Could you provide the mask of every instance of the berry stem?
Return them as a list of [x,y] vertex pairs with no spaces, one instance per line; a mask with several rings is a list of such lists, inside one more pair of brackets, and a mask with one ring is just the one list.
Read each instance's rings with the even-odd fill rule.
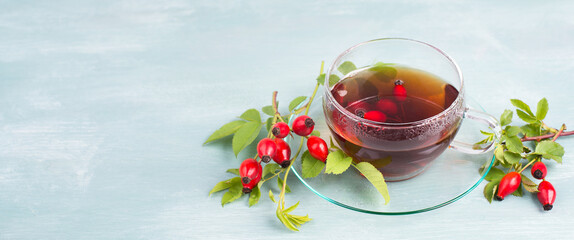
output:
[[535,162],[540,160],[540,158],[538,157],[533,159],[527,164],[519,171],[517,172],[520,174],[527,168],[532,164]]

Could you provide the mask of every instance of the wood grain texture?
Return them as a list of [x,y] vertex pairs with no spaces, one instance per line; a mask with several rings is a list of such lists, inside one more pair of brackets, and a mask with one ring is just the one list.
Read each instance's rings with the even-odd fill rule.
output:
[[222,208],[217,194],[211,197],[207,194],[213,185],[229,176],[224,170],[239,166],[227,141],[201,146],[209,134],[247,109],[269,105],[272,90],[280,90],[279,101],[284,104],[296,96],[310,94],[321,60],[331,61],[343,50],[361,41],[388,36],[410,37],[435,44],[456,59],[465,74],[466,93],[495,115],[510,107],[509,98],[520,98],[532,105],[545,96],[550,104],[548,123],[557,127],[562,123],[574,126],[574,107],[571,93],[574,89],[574,22],[571,17],[573,2],[515,1],[400,1],[319,1],[292,3],[260,0],[248,1],[137,1],[129,0],[84,2],[64,0],[45,2],[19,1],[0,1],[0,239],[350,239],[361,238],[416,239],[508,239],[517,236],[532,237],[532,229],[543,224],[548,239],[567,239],[573,235],[574,213],[574,138],[558,139],[566,149],[563,165],[549,164],[549,177],[559,193],[552,212],[543,212],[533,197],[508,199],[488,205],[479,189],[451,206],[426,213],[406,216],[374,216],[345,210],[320,199],[291,177],[289,181],[293,193],[287,196],[288,205],[301,201],[297,214],[309,213],[314,220],[303,226],[300,233],[289,233],[274,216],[275,206],[264,196],[258,205],[248,208],[246,197]]

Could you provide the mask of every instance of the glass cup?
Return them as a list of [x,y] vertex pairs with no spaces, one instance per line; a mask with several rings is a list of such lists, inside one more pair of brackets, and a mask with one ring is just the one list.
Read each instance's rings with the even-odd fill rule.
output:
[[[464,83],[461,71],[453,59],[439,49],[427,43],[411,39],[401,38],[383,38],[360,43],[348,49],[338,56],[329,69],[325,78],[325,91],[323,99],[323,108],[327,124],[334,138],[342,149],[357,162],[369,162],[382,172],[387,181],[402,181],[416,176],[425,170],[445,149],[449,147],[465,153],[474,154],[483,153],[492,149],[494,145],[490,143],[480,146],[461,142],[453,141],[463,120],[467,118],[480,121],[493,129],[495,133],[500,132],[499,125],[495,118],[483,112],[474,110],[465,104]],[[402,122],[379,122],[366,119],[352,112],[339,103],[333,93],[335,80],[340,81],[357,73],[360,69],[343,75],[344,69],[349,66],[349,61],[361,69],[365,69],[375,66],[406,66],[412,69],[418,69],[435,76],[444,81],[450,90],[444,91],[459,92],[448,107],[433,116],[421,120]],[[409,86],[405,84],[407,93],[415,91],[416,86]],[[390,80],[396,83],[400,75]],[[377,91],[373,85],[367,91]],[[391,63],[391,65],[381,65],[381,63]]]

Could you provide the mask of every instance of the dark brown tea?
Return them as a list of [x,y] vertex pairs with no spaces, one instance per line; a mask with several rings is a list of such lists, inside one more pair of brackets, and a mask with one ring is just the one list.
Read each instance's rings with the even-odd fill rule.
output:
[[446,116],[438,115],[450,106],[456,100],[459,93],[456,88],[437,77],[425,71],[398,65],[375,65],[374,67],[366,68],[349,73],[330,90],[334,98],[347,112],[340,111],[336,108],[326,108],[326,113],[331,114],[332,118],[327,117],[328,125],[336,140],[346,153],[353,157],[355,162],[365,161],[370,162],[382,172],[388,181],[397,181],[407,179],[415,176],[424,170],[427,164],[443,152],[449,145],[457,131],[460,124],[460,118],[450,119]]

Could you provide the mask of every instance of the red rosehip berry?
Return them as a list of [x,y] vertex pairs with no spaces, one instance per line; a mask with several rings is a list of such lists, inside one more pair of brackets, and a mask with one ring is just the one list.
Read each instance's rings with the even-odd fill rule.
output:
[[360,117],[364,117],[364,114],[370,110],[371,108],[370,104],[364,101],[356,101],[351,103],[345,108],[348,110],[348,111]]
[[272,134],[277,138],[284,138],[290,133],[290,129],[288,125],[286,123],[282,122],[277,122],[272,128]]
[[262,138],[264,139],[260,140],[257,146],[257,150],[258,154],[263,162],[267,163],[274,157],[276,153],[277,147],[275,143],[272,139],[266,138]]
[[292,128],[293,132],[300,136],[306,136],[312,133],[315,124],[314,122],[309,116],[305,115],[302,115],[298,117],[293,121]]
[[394,84],[395,84],[393,91],[393,95],[397,101],[405,101],[407,96],[407,92],[404,86],[403,87],[404,82],[401,80],[396,80]]
[[556,192],[553,186],[550,182],[546,181],[542,181],[538,186],[538,191],[537,196],[539,201],[543,206],[543,210],[547,211],[551,210],[553,208],[553,204],[555,200],[556,196]]
[[496,196],[497,200],[501,201],[505,198],[504,197],[512,193],[517,190],[521,183],[521,175],[517,172],[511,172],[507,174],[506,174],[501,180],[499,184],[498,189]]
[[388,99],[380,99],[376,104],[377,108],[384,113],[389,115],[393,115],[397,114],[398,110],[397,106],[392,100]]
[[371,111],[370,111],[364,114],[364,118],[372,121],[381,122],[385,122],[387,118],[387,116],[382,112],[375,110]]
[[544,163],[542,162],[535,162],[531,169],[531,173],[534,178],[539,179],[544,179],[547,173],[547,169]]
[[261,179],[262,175],[262,168],[260,164],[255,160],[251,158],[248,158],[243,161],[239,168],[239,173],[242,181],[243,189],[243,193],[250,193],[254,187],[258,184]]
[[329,151],[327,145],[325,141],[319,137],[313,136],[312,136],[308,138],[307,143],[307,147],[311,156],[318,160],[323,161],[321,162],[326,162],[327,157],[329,153]]
[[290,147],[284,140],[280,138],[275,138],[275,142],[277,146],[277,151],[275,157],[273,157],[273,160],[284,168],[288,167],[290,164],[290,159],[291,151]]

